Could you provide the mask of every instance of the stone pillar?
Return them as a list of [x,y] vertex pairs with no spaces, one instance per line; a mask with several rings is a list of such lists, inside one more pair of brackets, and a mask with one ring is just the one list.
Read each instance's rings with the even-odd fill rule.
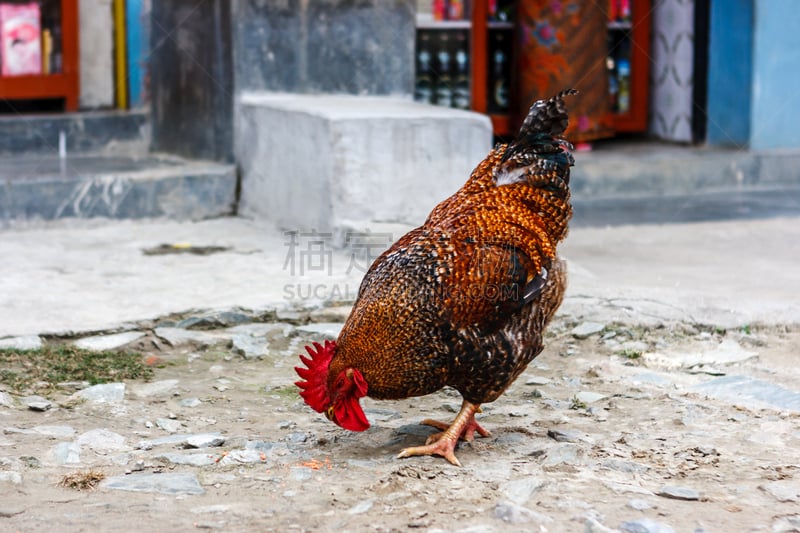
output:
[[414,0],[234,0],[233,14],[236,85],[237,92],[259,90],[300,93],[331,93],[385,95],[411,95],[413,88],[413,59],[415,16]]
[[233,52],[231,42],[230,0],[210,0],[202,2],[191,0],[172,0],[168,2],[153,2],[151,25],[151,79],[152,149],[191,158],[233,161]]

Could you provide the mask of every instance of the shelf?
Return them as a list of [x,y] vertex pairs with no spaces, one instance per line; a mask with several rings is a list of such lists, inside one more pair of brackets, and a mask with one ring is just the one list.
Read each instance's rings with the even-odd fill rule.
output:
[[513,30],[514,26],[513,22],[497,21],[491,21],[486,24],[490,30]]
[[607,26],[609,30],[615,31],[629,31],[633,29],[633,25],[632,22],[621,22],[613,21],[609,22]]
[[472,25],[470,20],[435,20],[430,17],[417,15],[416,24],[417,29],[438,30],[457,30],[470,29]]

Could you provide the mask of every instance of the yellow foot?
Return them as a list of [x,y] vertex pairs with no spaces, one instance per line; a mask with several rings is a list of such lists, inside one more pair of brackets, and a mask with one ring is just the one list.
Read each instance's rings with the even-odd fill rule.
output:
[[476,423],[474,416],[479,410],[479,406],[464,400],[461,409],[452,424],[448,425],[438,421],[426,419],[421,423],[444,430],[443,432],[432,435],[427,439],[425,446],[412,447],[403,449],[398,456],[398,458],[427,455],[440,455],[456,466],[462,466],[454,454],[454,450],[459,439],[462,438],[468,442],[473,440],[476,431],[485,438],[491,434]]
[[452,464],[456,466],[462,466],[456,457],[454,453],[455,446],[458,439],[444,437],[445,433],[439,433],[440,438],[433,443],[415,447],[405,448],[396,457],[401,458],[414,456],[439,455],[445,458]]

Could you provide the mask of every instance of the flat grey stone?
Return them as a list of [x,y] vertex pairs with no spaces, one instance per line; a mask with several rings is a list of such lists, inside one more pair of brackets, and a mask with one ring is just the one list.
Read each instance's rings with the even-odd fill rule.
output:
[[36,335],[31,335],[27,336],[20,336],[0,339],[0,349],[27,350],[34,350],[42,348],[43,344],[42,339]]
[[131,475],[110,477],[101,482],[101,486],[108,489],[141,492],[150,492],[174,495],[199,495],[205,493],[195,474],[185,473],[162,473],[158,474],[148,473],[136,473]]
[[285,437],[285,440],[290,443],[297,444],[305,442],[308,440],[308,435],[303,432],[292,432]]
[[520,505],[526,504],[530,499],[532,495],[538,491],[545,485],[545,481],[532,477],[527,477],[510,481],[501,484],[499,488],[500,492],[513,503]]
[[179,384],[179,380],[175,379],[169,379],[134,385],[130,387],[132,395],[138,398],[144,398],[156,396],[162,396],[171,394],[175,387]]
[[651,509],[652,507],[649,502],[641,499],[633,498],[627,502],[626,506],[632,509],[643,511]]
[[233,351],[247,359],[255,359],[264,357],[267,353],[267,344],[265,339],[256,337],[246,334],[234,334],[231,340]]
[[125,441],[125,437],[121,435],[105,429],[93,429],[82,434],[76,439],[76,443],[80,446],[85,446],[99,453],[106,453],[122,451],[129,449]]
[[605,329],[605,324],[594,322],[585,321],[573,328],[571,331],[572,336],[578,339],[584,339],[601,332]]
[[548,378],[539,376],[530,376],[525,383],[527,385],[531,385],[540,386],[549,384],[552,381]]
[[668,525],[658,522],[648,518],[644,518],[634,521],[627,521],[622,523],[619,528],[623,533],[675,533],[674,529]]
[[0,391],[0,406],[11,408],[15,405],[13,397],[6,392]]
[[169,345],[174,347],[187,344],[194,344],[203,347],[215,344],[223,340],[212,334],[203,331],[191,330],[173,327],[159,327],[154,329],[155,335],[163,340]]
[[531,510],[527,508],[508,501],[502,501],[497,503],[494,509],[494,517],[507,523],[516,524],[524,524],[533,523],[541,525],[547,524],[553,522],[552,518],[540,513]]
[[692,390],[711,397],[728,401],[734,404],[756,409],[767,407],[775,409],[796,412],[800,412],[800,392],[787,389],[770,382],[739,375],[730,375],[715,379],[693,386]]
[[197,434],[188,436],[185,441],[184,446],[187,448],[201,448],[222,446],[227,438],[218,433],[205,433],[203,434]]
[[63,442],[58,444],[52,449],[51,454],[55,463],[59,465],[77,464],[80,463],[80,454],[81,450],[80,445],[74,442]]
[[182,423],[178,420],[167,418],[158,418],[156,421],[156,426],[165,431],[169,433],[175,433],[179,431],[182,427]]
[[30,410],[43,412],[49,410],[52,406],[52,402],[40,396],[34,395],[21,398],[22,403],[26,405]]
[[265,452],[254,449],[239,449],[231,451],[219,461],[220,466],[225,466],[233,464],[244,464],[263,463],[265,460]]
[[795,515],[781,517],[773,521],[771,529],[771,533],[795,533],[800,530],[800,513]]
[[101,351],[114,350],[137,340],[146,334],[139,331],[131,331],[108,335],[102,335],[87,337],[78,340],[73,343],[76,347],[87,350],[100,352]]
[[61,382],[56,385],[61,389],[76,391],[84,389],[90,386],[90,382],[86,381],[69,381],[65,382]]
[[268,323],[258,323],[242,324],[225,329],[225,332],[234,335],[242,334],[257,337],[271,337],[275,335],[289,336],[294,328],[292,325],[284,322],[272,322]]
[[0,482],[13,484],[18,485],[22,483],[22,477],[19,472],[11,471],[0,471]]
[[157,446],[173,444],[171,445],[184,444],[189,435],[183,434],[179,434],[177,435],[172,435],[150,439],[141,440],[136,446],[136,449],[149,450]]
[[137,449],[149,450],[156,446],[169,445],[180,445],[183,447],[191,446],[189,444],[190,439],[195,443],[200,443],[207,442],[211,439],[219,438],[223,438],[219,432],[212,433],[186,434],[175,434],[141,441],[136,445]]
[[576,398],[581,402],[586,404],[590,404],[608,397],[607,395],[599,393],[588,391],[582,391],[576,394]]
[[314,323],[296,327],[296,330],[303,333],[321,336],[328,339],[333,340],[337,339],[341,330],[344,325],[343,323],[335,322],[330,323]]
[[571,430],[552,429],[547,432],[549,437],[559,442],[578,442],[583,434],[577,431]]
[[283,450],[287,449],[286,444],[277,442],[253,441],[248,441],[245,445],[245,449],[250,450],[256,450],[260,452],[271,452],[277,449]]
[[760,488],[781,502],[795,502],[800,501],[800,483],[794,480],[790,481],[774,481],[760,486]]
[[556,446],[547,451],[545,458],[542,464],[545,467],[553,467],[561,465],[580,465],[583,461],[582,456],[584,451],[578,446],[571,443],[564,443]]
[[99,403],[119,403],[123,401],[126,387],[125,383],[109,383],[107,384],[100,384],[92,386],[77,392],[73,396],[90,402]]
[[187,329],[214,329],[225,328],[253,321],[256,316],[240,311],[214,311],[202,315],[189,317],[177,323],[176,327]]
[[181,465],[187,465],[199,467],[212,465],[216,463],[217,457],[211,454],[199,453],[188,454],[172,453],[165,453],[154,456],[155,459],[162,459],[172,464]]
[[663,486],[656,495],[668,498],[689,501],[696,501],[700,499],[700,494],[698,490],[680,486]]
[[611,458],[605,460],[601,463],[601,467],[608,469],[626,473],[643,473],[650,469],[648,465],[620,459]]
[[49,425],[45,425],[41,426],[36,426],[31,429],[36,433],[45,436],[57,438],[69,438],[75,435],[76,431],[75,429],[69,426]]
[[182,399],[179,403],[182,407],[193,408],[198,406],[202,404],[202,400],[192,397],[194,398],[186,398]]

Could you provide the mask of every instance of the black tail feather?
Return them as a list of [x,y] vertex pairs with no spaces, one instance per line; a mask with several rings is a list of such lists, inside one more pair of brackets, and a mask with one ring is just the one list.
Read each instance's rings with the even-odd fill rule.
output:
[[527,152],[541,156],[563,152],[562,144],[568,148],[572,148],[568,142],[558,137],[566,130],[569,118],[568,113],[564,100],[565,96],[579,94],[575,89],[567,89],[547,99],[536,101],[531,107],[515,139],[509,145],[502,159],[503,163],[514,157],[524,156]]
[[531,135],[543,134],[547,134],[551,136],[557,136],[561,134],[566,130],[568,123],[568,113],[564,101],[564,96],[575,95],[579,92],[573,89],[567,89],[545,100],[538,100],[531,107],[524,121],[516,138],[517,141]]

